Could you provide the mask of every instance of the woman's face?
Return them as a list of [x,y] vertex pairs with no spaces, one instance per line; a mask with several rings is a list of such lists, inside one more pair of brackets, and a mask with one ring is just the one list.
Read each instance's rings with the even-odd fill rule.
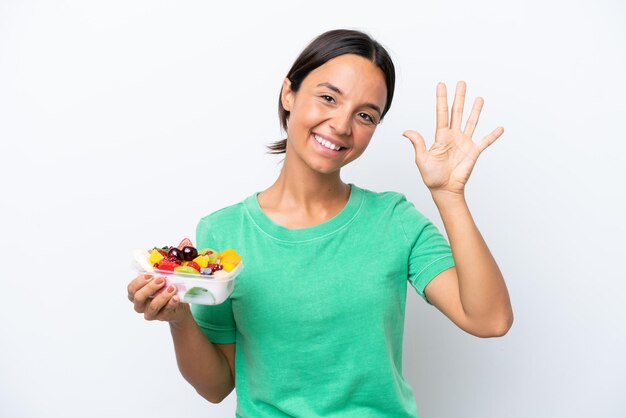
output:
[[287,156],[298,158],[313,170],[322,173],[335,172],[360,156],[366,149],[379,121],[386,102],[387,88],[382,70],[369,60],[355,54],[347,54],[332,59],[314,70],[304,79],[298,92],[293,92],[290,88],[290,82],[286,78],[281,98],[283,106],[289,112],[287,150]]

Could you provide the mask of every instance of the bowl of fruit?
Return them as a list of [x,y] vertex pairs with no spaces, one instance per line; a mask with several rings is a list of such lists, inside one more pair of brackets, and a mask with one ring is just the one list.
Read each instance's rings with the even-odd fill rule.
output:
[[215,305],[222,303],[232,294],[235,284],[235,279],[243,269],[242,259],[234,249],[226,249],[220,252],[210,248],[197,249],[187,237],[177,246],[154,247],[148,250],[135,250],[134,259],[140,272],[151,274],[155,277],[164,277],[166,284],[163,289],[170,285],[174,285],[181,302],[194,304]]

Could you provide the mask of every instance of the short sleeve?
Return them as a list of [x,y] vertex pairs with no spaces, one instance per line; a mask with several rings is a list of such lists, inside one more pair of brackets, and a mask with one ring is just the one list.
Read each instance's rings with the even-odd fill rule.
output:
[[446,239],[432,222],[418,211],[413,204],[403,195],[397,206],[397,212],[400,216],[403,229],[410,247],[408,277],[409,282],[426,302],[430,304],[424,292],[427,284],[440,273],[455,265],[450,246]]
[[[211,342],[221,344],[236,343],[236,325],[232,310],[232,303],[230,298],[229,298],[221,304],[217,305],[191,305],[191,312],[196,322],[206,336]],[[203,217],[198,224],[196,231],[196,242],[199,249],[218,246],[213,239],[207,219]]]

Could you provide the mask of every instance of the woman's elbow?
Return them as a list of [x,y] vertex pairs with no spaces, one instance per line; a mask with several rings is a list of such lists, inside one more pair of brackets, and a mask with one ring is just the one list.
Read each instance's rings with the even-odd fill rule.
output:
[[204,399],[213,404],[218,404],[222,402],[225,398],[225,397],[220,396],[216,396],[212,394],[207,395],[201,394],[203,393],[198,392]]
[[484,338],[490,338],[501,337],[507,334],[513,323],[513,316],[511,312],[510,314],[502,315],[489,321],[481,321],[477,323],[465,330],[469,333],[477,337]]
[[235,388],[233,387],[229,389],[231,390],[218,392],[212,391],[203,391],[196,388],[196,392],[202,397],[209,402],[213,404],[218,404],[222,402],[232,391]]
[[493,337],[501,337],[507,334],[510,329],[511,329],[513,322],[514,319],[512,314],[511,314],[504,320],[503,320],[501,324],[494,329],[494,333]]
[[504,315],[497,321],[493,323],[487,331],[482,337],[487,338],[501,337],[507,334],[512,326],[514,318],[512,312],[511,313]]

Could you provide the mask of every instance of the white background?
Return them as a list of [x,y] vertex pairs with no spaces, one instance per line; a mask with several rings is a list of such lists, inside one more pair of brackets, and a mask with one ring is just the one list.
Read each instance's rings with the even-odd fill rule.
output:
[[0,238],[2,302],[0,306],[0,417],[208,417],[233,417],[236,401],[234,394],[217,406],[202,400],[178,373],[167,324],[145,322],[126,299],[126,285],[134,275],[129,263],[133,248],[170,244],[193,234],[198,218],[268,187],[278,174],[280,157],[265,155],[264,145],[281,137],[276,111],[280,82],[302,48],[322,31],[341,27],[363,29],[387,46],[397,65],[396,99],[365,155],[343,171],[343,179],[377,191],[394,190],[404,193],[441,228],[441,221],[415,166],[412,146],[400,133],[415,128],[432,141],[436,82],[446,81],[450,95],[456,80],[467,80],[469,101],[479,94],[486,100],[477,138],[502,124],[506,133],[481,156],[468,185],[467,198],[478,225],[506,277],[516,316],[512,330],[503,339],[479,339],[464,333],[412,291],[408,300],[403,371],[414,389],[421,417],[626,417],[626,313],[624,197],[625,140],[622,126],[626,109],[626,9],[620,1],[578,2],[423,1],[406,3],[354,1],[216,3],[210,2],[133,0],[98,2],[1,0],[0,5]]

